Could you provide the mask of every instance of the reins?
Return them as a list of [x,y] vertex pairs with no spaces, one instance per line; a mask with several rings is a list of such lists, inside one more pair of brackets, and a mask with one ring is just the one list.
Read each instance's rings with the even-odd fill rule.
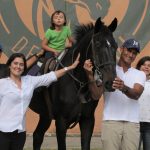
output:
[[[82,87],[82,88],[89,83],[92,83],[88,81],[89,82],[83,82],[76,78],[72,73],[68,72],[66,73],[74,80],[78,83],[79,83],[80,87]],[[62,68],[66,68],[65,67],[60,60],[56,57],[56,59],[59,64]],[[79,44],[71,51],[73,51],[72,60],[72,64],[73,62],[74,54],[77,49],[77,46],[81,43],[77,43]],[[88,51],[92,40],[90,40],[90,43],[88,45],[86,55],[86,59],[87,57]]]
[[[80,87],[84,87],[87,83],[85,83],[76,78],[72,73],[68,72],[66,73],[74,80],[79,83]],[[56,58],[57,61],[62,68],[66,68],[65,67],[60,60]]]

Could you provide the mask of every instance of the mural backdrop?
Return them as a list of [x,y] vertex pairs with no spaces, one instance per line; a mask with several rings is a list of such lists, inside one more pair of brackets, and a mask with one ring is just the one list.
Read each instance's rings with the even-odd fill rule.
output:
[[49,27],[51,14],[56,10],[61,10],[66,13],[68,24],[71,28],[73,32],[75,25],[81,24],[85,24],[90,22],[94,22],[100,16],[107,26],[115,17],[118,19],[118,25],[117,29],[114,34],[119,46],[127,38],[136,38],[141,43],[142,52],[137,59],[138,59],[144,55],[150,55],[150,28],[149,30],[150,22],[150,0],[96,0],[0,0],[0,43],[3,45],[4,53],[2,57],[1,62],[5,62],[10,55],[15,52],[21,52],[28,56],[40,50],[41,41],[44,37],[44,33]]

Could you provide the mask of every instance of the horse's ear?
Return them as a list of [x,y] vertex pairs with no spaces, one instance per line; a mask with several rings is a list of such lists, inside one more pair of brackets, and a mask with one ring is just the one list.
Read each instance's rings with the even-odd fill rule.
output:
[[114,19],[108,27],[111,31],[112,32],[114,32],[117,27],[117,21],[118,23],[117,18],[114,18]]
[[94,32],[95,33],[99,32],[101,27],[103,24],[102,20],[101,22],[101,17],[99,17],[96,21],[95,23]]

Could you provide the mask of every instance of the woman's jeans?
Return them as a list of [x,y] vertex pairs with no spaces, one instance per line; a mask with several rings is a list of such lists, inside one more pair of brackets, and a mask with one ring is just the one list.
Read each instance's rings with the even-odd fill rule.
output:
[[0,150],[23,150],[24,144],[25,144],[26,136],[26,132],[24,132],[18,133],[18,130],[16,130],[12,132],[1,132],[0,130]]
[[150,150],[150,123],[148,122],[141,122],[140,125],[140,131],[141,135],[140,135],[142,143],[143,143],[143,150]]

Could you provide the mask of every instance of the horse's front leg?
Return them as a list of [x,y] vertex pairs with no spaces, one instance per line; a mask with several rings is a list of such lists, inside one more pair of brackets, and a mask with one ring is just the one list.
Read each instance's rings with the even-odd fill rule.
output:
[[58,146],[58,150],[66,150],[66,131],[67,133],[66,120],[62,117],[58,117],[56,120],[55,125],[56,123],[56,133]]
[[82,118],[82,116],[79,123],[81,134],[81,149],[84,150],[90,150],[90,144],[93,131],[94,127],[95,121],[94,115],[93,114],[87,118]]
[[45,116],[42,116],[40,115],[39,121],[35,131],[34,130],[33,137],[33,150],[40,150],[41,146],[43,142],[45,132],[46,132],[50,125],[52,120]]

